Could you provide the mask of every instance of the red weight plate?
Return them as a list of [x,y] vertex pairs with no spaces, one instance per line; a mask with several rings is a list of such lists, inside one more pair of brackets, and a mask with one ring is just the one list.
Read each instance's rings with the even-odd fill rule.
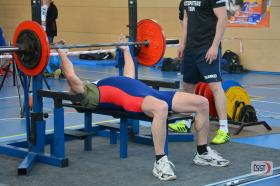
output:
[[14,45],[16,45],[17,41],[18,38],[21,33],[22,32],[28,30],[34,32],[38,37],[40,41],[41,45],[41,56],[39,64],[35,67],[31,69],[29,69],[22,65],[19,56],[15,53],[14,58],[15,56],[16,63],[18,67],[25,75],[34,76],[38,75],[43,72],[48,63],[48,60],[50,55],[50,51],[49,44],[46,33],[38,23],[31,21],[25,21],[21,23],[17,28],[14,35],[13,40]]
[[152,66],[158,63],[162,58],[165,52],[166,46],[166,39],[164,35],[163,31],[160,25],[156,22],[152,20],[147,19],[140,21],[137,26],[137,41],[142,42],[146,40],[150,41],[148,46],[146,46],[142,45],[140,51],[137,56],[138,60],[139,63],[145,66]]
[[216,110],[214,97],[211,90],[209,85],[208,84],[204,92],[204,98],[205,96],[208,100],[209,104],[209,115],[213,117],[217,117],[217,113]]
[[203,82],[200,82],[195,85],[195,89],[194,90],[196,95],[199,95],[199,89],[202,83]]
[[205,90],[208,85],[208,84],[203,82],[203,84],[202,82],[199,88],[199,94],[197,95],[204,96],[204,94]]

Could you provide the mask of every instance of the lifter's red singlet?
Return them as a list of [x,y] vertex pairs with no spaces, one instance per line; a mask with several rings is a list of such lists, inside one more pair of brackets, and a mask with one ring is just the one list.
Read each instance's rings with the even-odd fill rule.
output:
[[141,107],[144,99],[147,96],[151,96],[155,97],[164,101],[168,104],[170,111],[172,108],[172,100],[176,92],[174,91],[160,91],[153,89],[145,84],[137,80],[128,77],[120,76],[115,77],[111,77],[100,80],[97,84],[100,94],[100,98],[99,107],[108,108],[122,108],[127,111],[136,113],[143,112]]

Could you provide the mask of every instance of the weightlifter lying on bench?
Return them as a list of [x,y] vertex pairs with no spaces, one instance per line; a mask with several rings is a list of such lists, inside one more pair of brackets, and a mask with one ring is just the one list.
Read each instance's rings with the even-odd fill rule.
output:
[[75,74],[73,66],[67,55],[67,51],[63,50],[58,50],[61,60],[63,71],[69,85],[71,93],[81,95],[80,101],[82,106],[93,108],[99,107],[100,108],[122,108],[128,112],[135,113],[144,113],[148,116],[153,118],[151,129],[152,131],[154,145],[156,157],[153,170],[153,175],[157,177],[161,180],[172,180],[176,179],[176,175],[174,173],[174,165],[169,161],[167,156],[165,155],[164,148],[166,137],[166,122],[168,114],[168,111],[172,111],[182,113],[191,112],[195,112],[196,114],[194,127],[197,133],[197,152],[194,157],[193,162],[198,165],[209,165],[219,167],[229,166],[230,162],[213,150],[207,145],[207,141],[209,128],[209,108],[208,101],[206,98],[196,95],[181,92],[169,91],[160,91],[153,89],[141,82],[135,79],[135,69],[133,60],[128,47],[121,47],[124,53],[125,62],[124,71],[124,76],[109,77],[93,83],[85,82],[81,81],[79,77]]

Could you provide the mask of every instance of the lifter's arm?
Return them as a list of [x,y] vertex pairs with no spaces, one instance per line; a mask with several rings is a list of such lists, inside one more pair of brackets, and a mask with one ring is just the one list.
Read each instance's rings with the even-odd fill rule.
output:
[[[135,66],[134,61],[132,57],[130,52],[130,48],[127,46],[120,46],[119,48],[123,51],[124,55],[124,73],[123,75],[127,77],[129,77],[135,79]],[[127,39],[122,33],[119,38],[119,41],[122,42],[127,42]]]
[[62,69],[65,77],[70,88],[70,91],[75,94],[80,94],[84,93],[84,85],[82,81],[80,79],[75,73],[73,65],[69,58],[68,59],[67,54],[66,52],[62,50],[58,50],[59,55],[61,60]]
[[130,52],[129,47],[124,47],[122,48],[124,55],[124,62],[125,60],[124,68],[124,76],[129,77],[135,79],[135,67],[133,59]]

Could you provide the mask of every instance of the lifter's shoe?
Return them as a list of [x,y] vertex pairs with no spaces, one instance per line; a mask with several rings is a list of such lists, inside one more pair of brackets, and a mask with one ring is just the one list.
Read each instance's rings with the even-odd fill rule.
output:
[[164,156],[159,160],[154,163],[153,174],[153,175],[161,180],[167,181],[168,180],[174,180],[176,179],[176,175],[174,173],[175,166],[174,165],[171,161],[169,161],[167,156]]
[[219,145],[222,144],[226,143],[230,141],[230,134],[224,131],[219,129],[218,131],[217,129],[216,136],[211,140],[211,144]]
[[168,124],[169,129],[170,129],[175,132],[182,133],[189,133],[191,129],[191,120],[179,120],[181,121],[176,121],[178,122]]
[[200,156],[197,152],[193,160],[193,162],[197,165],[208,165],[216,167],[225,167],[229,165],[230,165],[230,161],[223,158],[219,153],[214,150],[213,150],[209,147],[207,147],[207,152],[201,155]]

